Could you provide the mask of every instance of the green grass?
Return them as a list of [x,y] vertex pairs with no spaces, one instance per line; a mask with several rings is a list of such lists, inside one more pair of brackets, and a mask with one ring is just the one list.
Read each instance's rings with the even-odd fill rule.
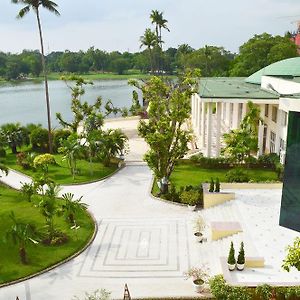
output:
[[34,224],[38,228],[43,228],[45,221],[38,208],[34,207],[33,203],[26,201],[19,192],[1,185],[0,186],[0,197],[1,201],[0,210],[0,230],[1,234],[0,245],[0,284],[15,280],[33,274],[59,262],[75,253],[84,247],[93,235],[94,229],[94,223],[90,215],[86,212],[81,212],[76,219],[81,228],[75,232],[70,229],[70,225],[66,223],[63,217],[56,217],[55,220],[56,227],[68,235],[69,241],[63,245],[57,246],[47,246],[40,243],[37,246],[31,243],[27,245],[28,265],[23,265],[20,261],[18,251],[18,246],[13,244],[10,240],[4,241],[3,238],[12,224],[9,214],[13,211],[17,219],[23,222]]
[[[183,187],[189,185],[198,185],[205,182],[210,182],[212,176],[214,180],[218,177],[221,182],[227,182],[225,175],[228,171],[223,169],[205,169],[198,166],[194,164],[189,161],[181,161],[175,168],[171,176],[170,180],[176,187],[178,190],[181,186]],[[252,181],[256,182],[277,181],[277,175],[275,171],[264,169],[246,169]],[[157,194],[159,190],[156,184],[153,184],[153,195]]]
[[[70,169],[67,164],[67,162],[62,160],[62,155],[58,154],[54,154],[57,164],[58,165],[53,166],[49,166],[49,177],[53,179],[56,183],[61,184],[65,184],[84,183],[102,179],[102,178],[111,174],[117,169],[116,163],[108,167],[99,162],[92,162],[91,166],[90,163],[84,160],[77,160],[77,169],[79,170],[79,174],[76,174],[75,179],[73,179]],[[10,168],[21,172],[29,176],[33,177],[40,174],[32,169],[26,170],[16,163],[16,154],[8,153],[5,159],[5,165]],[[92,169],[93,175],[91,172]]]

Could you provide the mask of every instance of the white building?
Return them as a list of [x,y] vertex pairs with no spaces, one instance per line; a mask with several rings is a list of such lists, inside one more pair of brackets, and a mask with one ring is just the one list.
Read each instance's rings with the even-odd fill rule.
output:
[[259,125],[259,154],[268,153],[272,152],[281,155],[282,160],[284,159],[287,133],[288,115],[289,111],[300,111],[300,57],[280,61],[268,66],[257,72],[247,78],[236,78],[232,77],[220,78],[207,78],[201,79],[200,84],[199,93],[192,96],[192,124],[198,148],[208,157],[219,156],[222,145],[222,137],[224,133],[239,127],[239,125],[246,113],[247,107],[247,102],[250,101],[259,106],[264,124]]

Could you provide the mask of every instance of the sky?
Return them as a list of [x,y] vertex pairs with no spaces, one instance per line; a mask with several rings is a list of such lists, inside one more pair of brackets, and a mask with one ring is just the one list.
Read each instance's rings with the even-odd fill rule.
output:
[[[165,17],[168,21],[169,32],[163,31],[164,48],[173,47],[186,43],[196,49],[208,45],[222,46],[232,52],[238,52],[239,47],[255,34],[259,34],[265,32],[282,35],[287,31],[296,29],[297,24],[291,22],[300,20],[300,0],[294,0],[189,0],[121,0],[53,0],[59,5],[60,17],[43,10],[41,14],[44,36],[45,52],[70,50],[71,51],[86,50],[91,46],[108,51],[118,50],[122,52],[126,51],[135,52],[140,50],[140,37],[147,27],[154,28],[149,17],[151,10],[156,9],[163,12]],[[16,19],[17,12],[23,6],[14,4],[9,0],[1,0],[0,17],[0,51],[6,52],[19,53],[24,49],[39,49],[39,42],[35,15],[31,12],[22,19]]]

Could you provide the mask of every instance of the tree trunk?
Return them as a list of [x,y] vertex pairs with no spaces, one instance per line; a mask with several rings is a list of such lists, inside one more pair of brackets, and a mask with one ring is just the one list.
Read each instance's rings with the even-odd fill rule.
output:
[[50,104],[49,93],[48,84],[48,80],[46,66],[44,52],[44,48],[42,30],[39,12],[38,8],[36,11],[39,32],[41,51],[41,57],[43,70],[45,87],[45,91],[46,103],[47,111],[48,131],[48,144],[49,153],[53,153],[52,144],[51,124]]
[[22,263],[25,264],[27,263],[26,251],[24,246],[21,246],[19,250],[19,252],[20,258]]
[[11,148],[13,154],[17,154],[17,147],[14,143],[13,145],[12,143]]

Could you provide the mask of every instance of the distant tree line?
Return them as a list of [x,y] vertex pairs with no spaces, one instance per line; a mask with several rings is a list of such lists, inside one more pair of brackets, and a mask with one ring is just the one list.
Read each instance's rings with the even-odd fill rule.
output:
[[[287,58],[298,56],[297,50],[295,44],[290,41],[288,37],[275,36],[265,33],[255,36],[241,46],[238,54],[231,53],[222,47],[210,46],[206,45],[204,48],[195,49],[187,44],[183,44],[176,48],[169,48],[164,51],[160,48],[155,55],[160,65],[160,70],[167,74],[174,74],[188,68],[193,69],[197,68],[201,69],[201,73],[203,77],[220,76],[247,76],[264,67],[274,62]],[[82,74],[90,72],[97,72],[123,74],[127,74],[140,73],[145,74],[153,72],[149,55],[149,49],[139,52],[134,53],[126,52],[122,53],[117,51],[109,52],[92,47],[85,51],[73,52],[69,50],[49,53],[46,57],[48,72],[71,73]],[[0,76],[8,80],[31,76],[36,77],[40,75],[42,71],[41,61],[39,51],[24,50],[21,54],[6,53],[0,52]]]

